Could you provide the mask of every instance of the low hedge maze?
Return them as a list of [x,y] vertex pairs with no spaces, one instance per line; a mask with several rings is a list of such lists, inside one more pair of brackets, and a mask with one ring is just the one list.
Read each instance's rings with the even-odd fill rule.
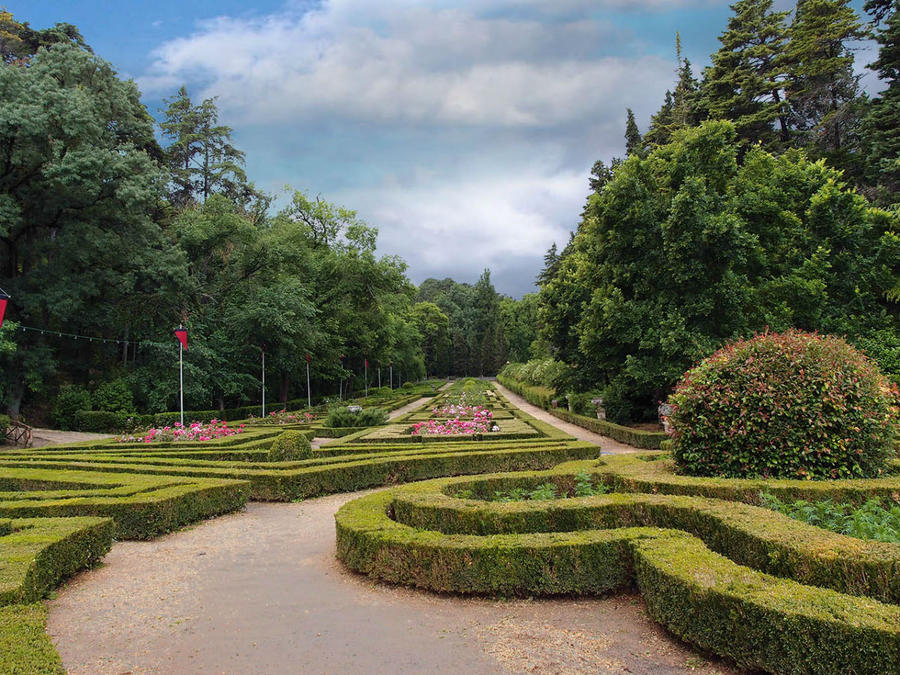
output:
[[[811,481],[713,481],[675,476],[664,455],[618,456],[564,464],[550,471],[435,480],[380,492],[348,503],[337,513],[338,556],[349,568],[381,580],[441,592],[505,595],[597,595],[635,587],[644,595],[650,614],[673,633],[702,649],[733,659],[739,666],[779,673],[895,673],[900,660],[900,545],[865,541],[828,532],[754,505],[761,487],[787,496],[808,497],[811,489],[820,497],[900,492],[900,477],[863,481],[829,481],[810,487]],[[577,472],[589,472],[593,480],[619,492],[591,497],[505,503],[486,501],[495,492],[553,482],[562,494],[571,494]],[[456,498],[460,494],[482,498]]]

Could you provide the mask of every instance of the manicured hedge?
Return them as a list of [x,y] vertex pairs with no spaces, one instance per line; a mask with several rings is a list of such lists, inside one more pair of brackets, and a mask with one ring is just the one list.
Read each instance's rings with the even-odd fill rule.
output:
[[288,430],[283,432],[272,444],[268,459],[274,462],[307,459],[311,457],[312,453],[310,441],[302,432]]
[[556,392],[549,388],[524,384],[507,376],[498,375],[497,380],[500,384],[526,399],[531,404],[549,411],[552,407],[552,401],[556,396]]
[[[900,494],[900,475],[876,479],[856,479],[825,481],[780,479],[781,480],[707,478],[678,475],[674,471],[674,464],[667,453],[658,452],[638,455],[610,455],[602,457],[595,470],[614,490],[622,492],[642,492],[705,496],[759,505],[761,493],[768,492],[783,500],[795,501],[801,499],[812,501],[828,499],[841,502],[860,504],[872,497],[893,499],[895,494]],[[900,474],[900,464],[895,464],[896,468]]]
[[548,412],[558,418],[623,443],[642,449],[659,449],[661,443],[668,438],[665,433],[648,431],[627,427],[610,422],[568,412],[567,410],[550,408]]
[[[900,546],[848,537],[797,521],[770,510],[741,503],[706,498],[644,494],[610,494],[588,498],[555,500],[550,509],[547,502],[533,501],[477,503],[475,510],[470,500],[453,499],[445,494],[401,492],[393,501],[390,508],[396,520],[412,527],[445,533],[486,535],[516,533],[561,532],[622,527],[656,527],[685,531],[701,539],[713,551],[727,556],[735,562],[768,573],[791,578],[806,584],[829,588],[848,594],[866,596],[888,603],[900,604]],[[510,474],[451,482],[443,491],[466,490],[485,495],[517,488],[532,489],[541,483],[554,482],[562,492],[571,491],[575,475],[557,473],[563,466],[551,471],[528,474]],[[589,468],[587,463],[565,465],[567,471]]]
[[[102,475],[104,480],[114,480],[114,476],[123,476],[137,482],[142,478],[149,481],[168,479],[193,483],[205,478],[250,480],[250,498],[263,501],[286,501],[443,476],[464,475],[496,471],[548,468],[566,460],[597,457],[598,447],[588,443],[525,444],[497,450],[477,444],[468,444],[448,453],[419,446],[392,451],[327,457],[283,464],[238,466],[230,462],[204,462],[127,458],[112,460],[97,454],[55,456],[47,455],[28,466],[45,467],[47,476],[61,476],[66,469],[88,481],[92,475]],[[107,507],[116,512],[117,521],[124,516],[121,499]],[[18,469],[6,469],[0,462],[0,481],[4,474]],[[44,507],[35,506],[34,515],[43,515]],[[24,464],[21,460],[12,460],[5,466]],[[5,516],[4,503],[0,501],[0,516]]]
[[[336,515],[338,557],[352,570],[383,580],[437,591],[510,595],[604,594],[636,584],[646,599],[652,615],[674,633],[697,646],[735,660],[740,666],[778,672],[822,672],[887,673],[900,664],[900,607],[767,574],[715,553],[699,538],[676,528],[630,527],[625,514],[676,512],[731,555],[740,554],[747,540],[773,543],[771,551],[776,560],[786,540],[799,556],[828,567],[827,552],[806,545],[813,528],[761,509],[711,500],[635,495],[614,495],[556,502],[502,504],[453,499],[442,493],[477,481],[457,479],[428,482],[378,493],[347,503]],[[476,531],[495,516],[507,530],[524,530],[524,534],[448,534],[424,528],[452,512],[456,529]],[[531,532],[538,524],[563,518],[558,512],[568,502],[572,513],[607,503],[614,506],[596,523],[597,510],[551,532]],[[734,523],[734,513],[759,516],[742,521],[746,536],[720,536],[741,530]],[[900,550],[886,545],[868,545],[867,551],[894,551],[894,563]],[[684,515],[699,505],[706,510],[697,516]],[[800,562],[796,572],[816,576]],[[719,521],[719,537],[709,524]],[[864,571],[865,555],[856,556]],[[825,532],[831,540],[848,539]]]
[[555,417],[602,435],[641,449],[658,449],[660,445],[667,437],[666,433],[640,430],[589,417],[571,412],[563,408],[552,408],[551,400],[557,396],[554,391],[546,388],[527,385],[508,377],[498,375],[498,382],[512,391],[526,399],[530,403],[544,409]]
[[[116,537],[128,539],[147,539],[194,522],[238,509],[246,502],[249,485],[246,481],[168,476],[146,476],[117,473],[55,469],[16,468],[0,464],[0,482],[22,481],[22,490],[6,494],[0,503],[0,517],[15,518],[36,518],[66,516],[93,516],[110,517],[115,521]],[[80,486],[56,489],[59,483]],[[40,489],[41,481],[49,485],[49,489]]]
[[13,605],[0,608],[0,675],[66,675],[62,662],[45,630],[47,610],[41,602],[28,605]]
[[64,579],[82,569],[95,566],[110,549],[114,530],[114,522],[108,518],[73,517],[69,518],[34,518],[15,520],[11,522],[11,532],[0,538],[0,605],[29,603],[41,598]]

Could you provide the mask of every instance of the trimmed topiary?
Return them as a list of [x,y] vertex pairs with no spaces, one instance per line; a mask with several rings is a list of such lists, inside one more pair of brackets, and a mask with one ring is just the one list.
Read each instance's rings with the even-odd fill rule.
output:
[[685,374],[669,401],[673,408],[670,418],[673,436],[672,455],[683,473],[700,476],[829,479],[881,476],[893,452],[893,444],[900,419],[897,388],[882,376],[873,362],[839,338],[792,331],[781,334],[764,334],[728,345]]
[[287,430],[282,433],[276,438],[271,447],[269,454],[269,460],[274,462],[309,459],[312,455],[311,443],[307,435],[301,431]]
[[337,407],[329,410],[324,423],[326,427],[334,428],[355,427],[365,427],[385,424],[388,419],[387,413],[381,408],[371,408],[354,410],[350,407]]

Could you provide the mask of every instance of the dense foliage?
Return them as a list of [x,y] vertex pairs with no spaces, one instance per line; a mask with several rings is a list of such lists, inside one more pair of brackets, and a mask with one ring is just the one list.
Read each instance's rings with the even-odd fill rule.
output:
[[790,517],[829,530],[857,538],[894,543],[900,543],[900,503],[888,503],[878,499],[870,499],[860,506],[842,503],[829,499],[813,502],[805,500],[783,501],[773,495],[765,493],[760,496],[763,505]]
[[880,51],[872,66],[888,89],[872,99],[860,91],[851,44],[868,29],[846,0],[806,0],[793,11],[773,11],[773,0],[738,0],[718,49],[698,80],[678,44],[678,80],[642,138],[631,114],[626,121],[627,158],[595,163],[590,180],[591,194],[573,239],[561,250],[552,245],[539,278],[540,347],[570,367],[575,379],[566,385],[582,392],[602,388],[609,418],[621,422],[655,418],[658,405],[686,369],[730,340],[770,328],[781,331],[791,327],[841,335],[872,357],[892,380],[900,382],[900,211],[897,207],[897,83],[900,70],[897,5],[889,0],[870,0],[865,4]]
[[671,397],[672,453],[679,468],[685,473],[703,476],[830,479],[881,476],[894,452],[894,441],[900,431],[900,400],[896,386],[891,386],[871,361],[840,339],[790,331],[783,334],[766,334],[727,345],[686,374]]
[[615,422],[655,415],[655,408],[686,369],[730,339],[766,329],[782,331],[792,327],[844,335],[867,351],[897,381],[898,328],[897,307],[888,297],[900,271],[900,239],[897,213],[873,208],[822,161],[814,162],[797,152],[774,155],[758,147],[742,152],[734,127],[730,122],[709,122],[676,132],[672,143],[624,161],[601,191],[592,195],[579,230],[553,276],[542,286],[540,313],[545,337],[562,360],[572,365],[582,391],[603,386],[607,412]]
[[360,408],[356,409],[349,407],[343,407],[339,406],[329,410],[324,423],[326,427],[338,428],[349,427],[363,427],[383,424],[387,421],[388,417],[387,413],[381,408]]

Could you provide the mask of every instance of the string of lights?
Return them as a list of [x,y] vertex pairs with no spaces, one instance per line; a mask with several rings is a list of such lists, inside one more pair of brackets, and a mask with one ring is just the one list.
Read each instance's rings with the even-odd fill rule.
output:
[[19,325],[16,330],[24,332],[31,332],[76,340],[81,340],[92,343],[95,342],[121,345],[125,344],[132,345],[137,345],[154,344],[149,341],[137,341],[89,336],[53,330],[50,329]]

